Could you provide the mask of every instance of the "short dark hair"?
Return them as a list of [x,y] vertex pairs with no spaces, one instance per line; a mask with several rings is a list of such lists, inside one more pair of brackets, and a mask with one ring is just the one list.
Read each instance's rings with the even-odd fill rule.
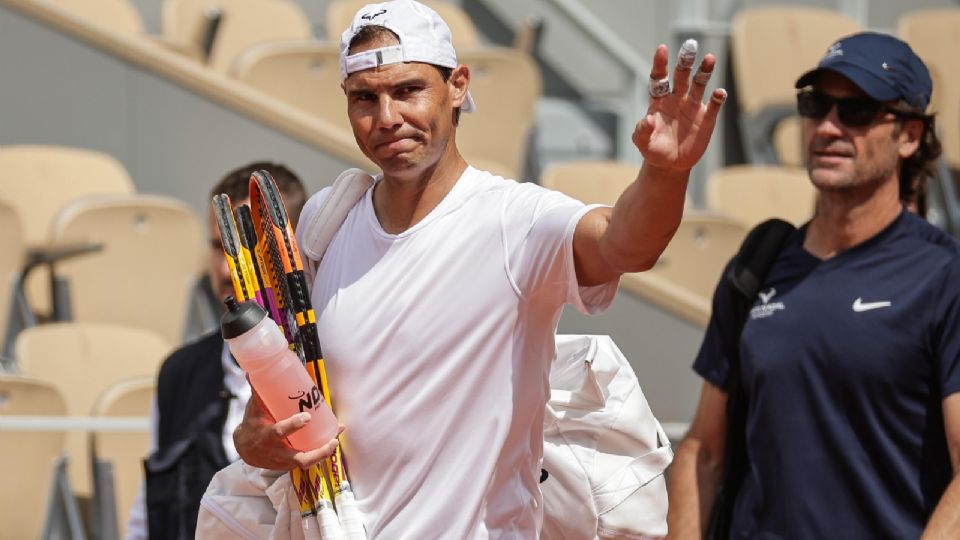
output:
[[294,172],[284,165],[266,161],[259,161],[250,163],[230,171],[211,189],[211,198],[218,194],[226,194],[234,203],[249,198],[249,182],[254,171],[265,170],[273,177],[282,196],[292,226],[296,225],[303,206],[307,199],[306,190],[302,182]]
[[[398,35],[387,27],[379,25],[366,25],[359,29],[349,42],[348,51],[351,51],[356,46],[369,43],[374,41],[394,39],[399,43],[400,39]],[[430,64],[440,73],[444,82],[448,82],[453,72],[451,68]],[[453,124],[458,126],[461,114],[461,108],[457,107],[454,111]]]

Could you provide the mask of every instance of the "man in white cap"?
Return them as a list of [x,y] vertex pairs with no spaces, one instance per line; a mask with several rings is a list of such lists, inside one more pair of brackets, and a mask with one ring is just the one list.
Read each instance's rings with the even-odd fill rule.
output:
[[[516,183],[470,167],[456,148],[456,130],[460,113],[476,109],[469,92],[470,69],[458,63],[447,25],[432,9],[410,0],[363,6],[341,38],[341,67],[348,114],[358,146],[383,171],[334,236],[313,284],[312,295],[336,413],[346,427],[342,449],[367,532],[371,538],[537,538],[542,520],[539,486],[544,406],[549,396],[548,373],[555,353],[554,332],[565,302],[588,314],[602,311],[613,299],[621,273],[650,269],[672,236],[680,220],[689,172],[706,148],[726,92],[716,89],[703,104],[704,90],[716,61],[708,54],[693,77],[694,51],[685,48],[669,88],[666,45],[657,48],[651,73],[651,106],[632,136],[645,162],[614,208],[588,205],[530,183]],[[282,471],[319,462],[333,446],[299,453],[282,438],[304,424],[301,414],[275,423],[252,399],[244,422],[234,434],[239,453],[249,465]],[[305,224],[329,191],[322,191],[307,202],[300,222]]]

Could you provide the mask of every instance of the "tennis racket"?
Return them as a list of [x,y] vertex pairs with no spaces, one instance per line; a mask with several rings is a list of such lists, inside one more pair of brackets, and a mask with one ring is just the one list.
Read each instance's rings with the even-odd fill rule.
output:
[[[284,330],[289,342],[293,344],[290,333],[272,284],[272,274],[263,270],[261,254],[250,248],[257,245],[250,209],[244,205],[234,211],[228,196],[221,194],[214,197],[212,203],[236,296],[239,301],[256,300]],[[305,537],[309,540],[340,540],[345,537],[335,511],[324,471],[320,464],[307,470],[295,469],[291,471],[291,479],[298,501]],[[266,294],[260,289],[261,283]]]
[[[257,171],[251,176],[250,189],[251,210],[257,242],[255,250],[258,260],[263,260],[262,275],[273,284],[281,309],[281,317],[287,322],[294,346],[314,381],[323,394],[328,405],[332,407],[323,356],[318,337],[315,314],[311,304],[300,251],[278,189],[272,177],[265,171]],[[350,540],[365,540],[366,536],[355,499],[346,474],[341,451],[338,445],[333,455],[325,462],[331,485],[336,493],[334,502],[344,534]]]

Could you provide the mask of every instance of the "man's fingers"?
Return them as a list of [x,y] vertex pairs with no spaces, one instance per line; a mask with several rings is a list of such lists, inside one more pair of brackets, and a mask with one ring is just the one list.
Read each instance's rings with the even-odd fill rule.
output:
[[709,82],[716,64],[716,58],[711,54],[707,54],[702,61],[693,77],[690,92],[690,98],[698,102],[702,101],[706,87]]
[[682,45],[678,53],[677,63],[674,70],[673,93],[681,97],[686,96],[688,90],[690,86],[691,71],[697,55],[697,44],[696,40],[688,39]]
[[333,455],[339,444],[338,439],[333,439],[320,448],[308,451],[298,452],[292,457],[299,467],[305,469],[322,462],[327,458]]
[[650,78],[654,80],[659,80],[667,77],[668,49],[665,44],[660,44],[656,49],[653,57],[653,61],[650,74]]
[[300,412],[276,423],[274,427],[276,434],[280,437],[286,437],[302,428],[304,426],[312,419],[308,412]]

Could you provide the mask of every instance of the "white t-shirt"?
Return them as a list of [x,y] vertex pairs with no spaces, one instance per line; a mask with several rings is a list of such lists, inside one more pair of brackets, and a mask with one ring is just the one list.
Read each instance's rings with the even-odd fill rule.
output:
[[[549,395],[549,366],[555,354],[554,334],[565,301],[588,313],[599,312],[612,302],[617,282],[590,288],[577,287],[571,242],[577,222],[592,207],[532,184],[520,184],[469,167],[448,195],[425,219],[398,235],[384,233],[373,211],[372,188],[352,210],[331,242],[313,286],[312,297],[336,415],[347,427],[341,439],[347,468],[370,538],[535,538],[542,520],[539,481],[544,407]],[[308,200],[303,216],[312,214],[326,195],[327,189]]]

